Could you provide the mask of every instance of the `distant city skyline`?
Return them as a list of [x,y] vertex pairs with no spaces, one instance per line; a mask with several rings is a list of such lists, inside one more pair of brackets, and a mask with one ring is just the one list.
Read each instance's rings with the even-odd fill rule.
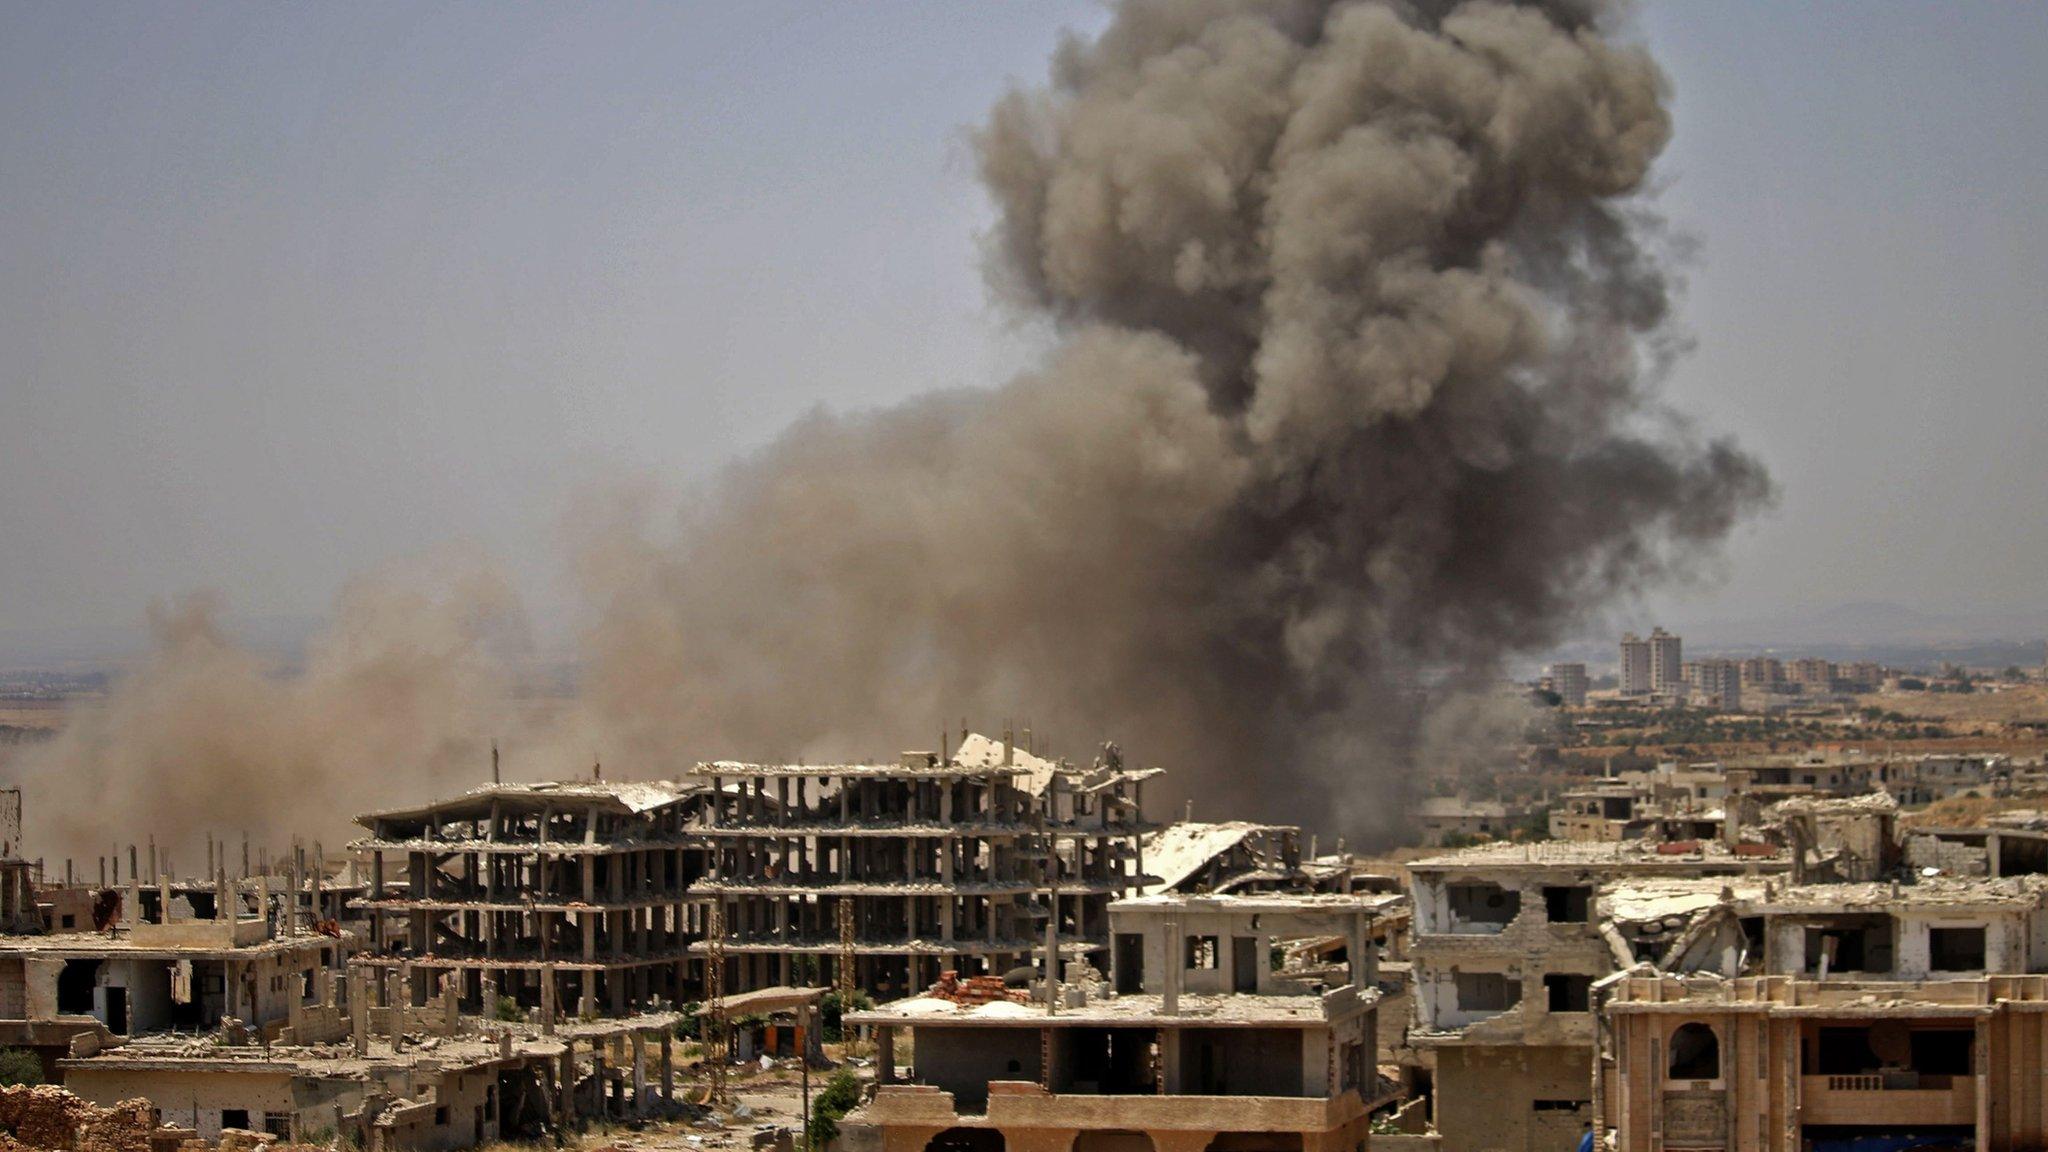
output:
[[[1013,327],[983,294],[973,234],[990,219],[962,138],[1010,80],[1037,81],[1058,28],[1099,28],[1101,10],[1081,3],[971,9],[898,4],[843,8],[382,10],[17,6],[0,13],[0,198],[0,491],[0,644],[121,648],[153,599],[215,588],[237,621],[281,637],[322,616],[351,577],[444,547],[486,552],[509,572],[546,638],[568,637],[577,623],[563,569],[579,490],[624,479],[696,484],[818,405],[855,410],[931,389],[988,385],[1031,363],[1043,334]],[[1969,638],[2048,632],[2048,599],[2034,590],[2048,550],[2034,510],[2048,500],[2048,473],[2035,466],[2048,358],[2048,207],[2039,195],[2048,125],[2048,11],[2036,6],[1669,4],[1646,5],[1638,27],[1675,84],[1676,137],[1660,168],[1658,207],[1697,249],[1681,314],[1698,347],[1674,369],[1668,391],[1707,433],[1732,433],[1773,468],[1781,502],[1690,573],[1700,583],[1618,606],[1585,630],[1589,642],[1660,621],[1698,645],[1765,632],[1880,619]]]

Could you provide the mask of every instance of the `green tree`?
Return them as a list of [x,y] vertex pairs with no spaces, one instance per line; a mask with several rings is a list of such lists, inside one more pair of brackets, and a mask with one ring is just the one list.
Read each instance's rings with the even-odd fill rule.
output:
[[0,1048],[0,1086],[35,1086],[44,1082],[41,1060],[31,1051],[17,1048]]
[[838,1135],[838,1121],[861,1103],[862,1091],[860,1081],[850,1069],[842,1069],[834,1073],[820,1094],[814,1099],[805,1139],[806,1152],[821,1148],[829,1144]]

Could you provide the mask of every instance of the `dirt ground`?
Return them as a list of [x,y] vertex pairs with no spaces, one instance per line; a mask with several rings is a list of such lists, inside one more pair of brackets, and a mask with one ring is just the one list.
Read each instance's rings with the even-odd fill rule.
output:
[[[729,1082],[736,1106],[719,1112],[716,1119],[594,1126],[584,1132],[576,1146],[586,1152],[739,1152],[759,1147],[776,1148],[777,1129],[794,1140],[802,1131],[802,1077],[795,1061],[782,1061],[770,1072],[734,1067]],[[809,1082],[814,1099],[838,1067],[812,1068]],[[694,1075],[678,1083],[679,1095],[690,1095],[701,1083]],[[854,1071],[865,1080],[872,1077],[872,1069],[853,1065]],[[528,1150],[528,1145],[506,1145],[506,1149]],[[828,1057],[837,1065],[837,1054],[828,1050]]]

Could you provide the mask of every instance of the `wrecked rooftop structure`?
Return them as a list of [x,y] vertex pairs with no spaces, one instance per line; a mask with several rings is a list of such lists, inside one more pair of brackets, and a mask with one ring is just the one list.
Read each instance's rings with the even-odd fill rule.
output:
[[1596,1075],[1602,1115],[1598,1123],[1614,1148],[1637,1152],[1675,1146],[1783,1152],[1906,1146],[2003,1150],[2038,1147],[2048,1132],[2048,1097],[2039,1074],[2048,1043],[2048,932],[2048,877],[2028,876],[1993,880],[1931,877],[1912,882],[1748,886],[1679,910],[1667,894],[1615,891],[1617,905],[1665,906],[1669,921],[1683,922],[1682,943],[1609,977],[1596,989],[1606,1023]]
[[[938,989],[847,1017],[875,1031],[880,1049],[875,1096],[841,1122],[845,1152],[923,1152],[927,1149],[1060,1149],[1069,1152],[1121,1152],[1142,1147],[1165,1152],[1350,1152],[1368,1142],[1369,1115],[1396,1095],[1377,1069],[1374,1021],[1379,1005],[1373,950],[1374,918],[1389,898],[1330,895],[1160,896],[1111,905],[1116,958],[1107,977],[1078,962],[1067,964],[1065,981],[1016,989],[1014,997],[962,996]],[[1330,984],[1291,977],[1271,965],[1283,939],[1336,936],[1354,944],[1342,975]]]
[[1295,826],[1237,822],[1205,823],[1184,821],[1150,832],[1142,841],[1142,866],[1154,879],[1143,887],[1144,895],[1249,892],[1347,892],[1352,886],[1351,858],[1341,852],[1318,858],[1312,836],[1307,854],[1302,851],[1302,831]]
[[1034,755],[1014,744],[967,733],[955,752],[906,752],[891,764],[768,765],[723,761],[697,765],[691,777],[708,788],[703,833],[710,845],[706,869],[692,893],[714,905],[723,936],[693,945],[698,953],[722,952],[727,990],[837,981],[846,966],[853,984],[881,999],[895,999],[936,980],[940,970],[998,975],[1024,962],[1049,930],[1066,954],[1086,957],[1108,947],[1108,903],[1147,881],[1140,868],[1139,837],[1155,828],[1142,818],[1142,785],[1159,769],[1127,770],[1113,744],[1085,770]]
[[1432,1093],[1434,1122],[1445,1152],[1473,1152],[1496,1147],[1569,1147],[1592,1120],[1593,984],[1633,961],[1628,952],[1617,953],[1610,929],[1598,913],[1595,895],[1603,884],[1622,879],[1748,878],[1790,870],[1789,855],[1767,846],[1747,846],[1738,853],[1713,840],[1662,844],[1633,841],[1620,843],[1547,843],[1482,846],[1411,862],[1413,909],[1413,1012],[1409,1043],[1420,1066],[1412,1074]]
[[375,1003],[421,1005],[448,986],[466,1012],[488,1015],[514,1010],[546,1017],[626,1014],[690,999],[698,984],[691,974],[688,943],[703,933],[691,887],[705,871],[706,843],[697,829],[706,791],[701,783],[592,781],[486,785],[451,800],[359,817],[370,835],[352,846],[367,859],[367,892],[356,904],[369,921],[368,954],[361,960],[376,973]]

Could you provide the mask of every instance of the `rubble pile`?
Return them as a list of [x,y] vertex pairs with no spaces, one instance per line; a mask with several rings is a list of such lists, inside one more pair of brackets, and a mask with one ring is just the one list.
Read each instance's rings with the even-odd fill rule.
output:
[[24,1086],[0,1087],[0,1152],[249,1152],[257,1148],[280,1152],[293,1152],[306,1146],[281,1144],[268,1134],[225,1131],[217,1145],[198,1139],[191,1130],[159,1126],[155,1104],[141,1098],[126,1100],[110,1108],[96,1105],[62,1088],[50,1085]]
[[1008,987],[1002,977],[991,975],[977,975],[961,980],[956,970],[941,971],[939,980],[928,989],[928,995],[966,1006],[975,1006],[997,1001],[1029,1003],[1029,992],[1025,989]]
[[59,1087],[45,1085],[30,1087],[16,1085],[0,1089],[0,1129],[18,1146],[67,1152],[150,1152],[152,1135],[156,1128],[154,1106],[147,1100],[133,1099],[110,1108],[99,1107]]

